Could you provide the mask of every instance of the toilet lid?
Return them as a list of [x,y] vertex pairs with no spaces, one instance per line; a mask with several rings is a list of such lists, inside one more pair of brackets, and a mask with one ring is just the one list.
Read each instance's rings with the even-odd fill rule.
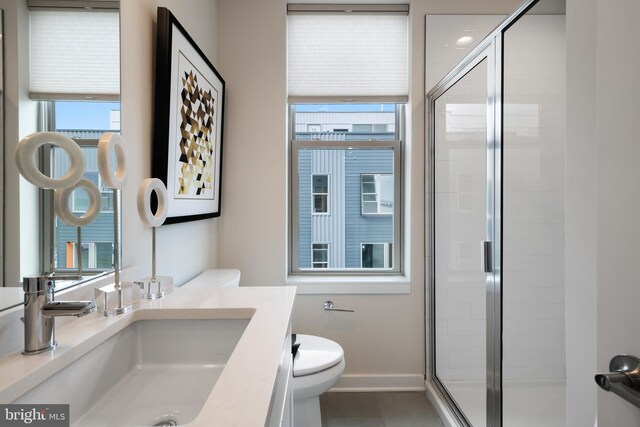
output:
[[343,359],[344,355],[342,347],[335,342],[324,338],[310,335],[296,334],[296,343],[301,343],[293,362],[293,375],[295,377],[313,374],[324,370],[336,365]]

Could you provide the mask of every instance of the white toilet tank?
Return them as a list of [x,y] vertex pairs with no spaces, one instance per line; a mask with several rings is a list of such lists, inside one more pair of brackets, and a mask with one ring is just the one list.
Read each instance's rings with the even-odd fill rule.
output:
[[205,271],[195,278],[181,286],[187,286],[190,288],[198,287],[207,288],[215,288],[238,287],[240,279],[241,273],[238,269],[214,269]]

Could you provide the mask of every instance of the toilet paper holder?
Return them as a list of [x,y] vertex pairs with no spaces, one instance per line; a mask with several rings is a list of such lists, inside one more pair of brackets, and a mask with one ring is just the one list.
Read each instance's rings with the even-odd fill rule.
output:
[[328,300],[324,302],[324,310],[329,311],[351,312],[352,312],[356,311],[354,309],[336,308],[334,306],[333,302],[329,300]]

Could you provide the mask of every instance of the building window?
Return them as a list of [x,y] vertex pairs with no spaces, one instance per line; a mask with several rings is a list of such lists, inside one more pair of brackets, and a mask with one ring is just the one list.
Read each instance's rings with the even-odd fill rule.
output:
[[329,176],[325,174],[313,174],[311,179],[312,183],[312,195],[313,205],[312,204],[313,214],[328,214],[329,180]]
[[393,175],[389,174],[361,174],[361,197],[362,215],[393,215]]
[[392,262],[393,258],[392,253],[393,243],[363,243],[361,246],[361,262],[362,268],[373,268],[388,269],[392,268]]
[[329,243],[314,243],[312,246],[312,268],[316,269],[320,268],[327,269],[329,265],[328,259],[329,259]]

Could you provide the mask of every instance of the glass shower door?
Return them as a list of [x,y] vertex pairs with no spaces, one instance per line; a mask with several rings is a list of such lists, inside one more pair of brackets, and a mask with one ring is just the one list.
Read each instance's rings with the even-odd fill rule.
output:
[[487,73],[489,59],[486,55],[468,66],[468,71],[439,95],[434,104],[434,143],[432,147],[434,159],[433,188],[435,199],[433,228],[435,248],[434,252],[435,346],[435,378],[449,399],[453,400],[462,413],[457,415],[476,427],[486,425],[487,413],[487,275],[481,267],[481,242],[487,239],[489,198],[493,195],[488,190],[488,128],[489,110]]

